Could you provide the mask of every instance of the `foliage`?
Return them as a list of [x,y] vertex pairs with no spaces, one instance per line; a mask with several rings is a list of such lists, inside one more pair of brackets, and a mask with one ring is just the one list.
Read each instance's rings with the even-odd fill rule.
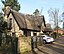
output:
[[7,22],[5,22],[3,17],[3,13],[0,13],[0,32],[5,32],[7,28]]
[[7,30],[7,22],[3,21],[5,22],[0,22],[0,32],[6,32]]
[[[6,1],[1,0],[5,7],[8,6],[12,7],[10,8],[17,11],[21,10],[20,9],[20,3],[19,5],[18,0],[4,0]],[[4,11],[4,8],[3,9]]]
[[6,35],[2,35],[1,39],[2,37],[1,41],[0,45],[1,43],[0,48],[1,46],[0,51],[1,49],[4,53],[5,54],[16,54],[17,50],[16,52],[18,45],[17,46],[18,42],[18,38],[16,36],[15,38],[10,36],[11,35],[9,35],[5,33],[1,33],[1,34],[5,34]]
[[3,21],[3,14],[4,13],[0,12],[0,27]]
[[58,38],[56,37],[63,36],[59,33],[53,32],[52,36],[54,37],[52,38]]
[[34,13],[33,11],[34,16],[35,15],[39,15],[39,10],[37,8]]
[[57,29],[62,29],[58,26],[57,25],[54,29],[56,30]]

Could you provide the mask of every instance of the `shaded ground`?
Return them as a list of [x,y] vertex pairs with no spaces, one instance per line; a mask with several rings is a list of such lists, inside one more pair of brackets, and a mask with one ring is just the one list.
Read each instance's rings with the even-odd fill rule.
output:
[[32,54],[64,54],[64,36],[61,36],[63,37],[59,37],[53,44],[46,44],[42,46],[38,46],[38,48],[36,50],[35,48]]

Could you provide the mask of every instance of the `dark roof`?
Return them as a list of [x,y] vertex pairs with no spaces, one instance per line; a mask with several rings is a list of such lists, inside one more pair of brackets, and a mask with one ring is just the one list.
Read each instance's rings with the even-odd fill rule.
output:
[[[40,31],[40,28],[43,21],[44,25],[44,27],[45,25],[46,27],[45,22],[44,16],[40,16],[28,15],[23,14],[16,11],[11,11],[10,14],[11,12],[18,25],[20,29],[27,29],[32,30],[36,30]],[[9,17],[9,14],[8,15]]]
[[47,27],[43,30],[46,32],[52,32],[54,30],[50,28],[48,28]]

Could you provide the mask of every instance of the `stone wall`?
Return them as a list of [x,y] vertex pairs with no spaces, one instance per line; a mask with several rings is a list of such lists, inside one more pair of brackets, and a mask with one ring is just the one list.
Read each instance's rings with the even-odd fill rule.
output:
[[18,38],[19,40],[18,39],[19,45],[18,43],[20,54],[31,51],[31,37],[20,37]]

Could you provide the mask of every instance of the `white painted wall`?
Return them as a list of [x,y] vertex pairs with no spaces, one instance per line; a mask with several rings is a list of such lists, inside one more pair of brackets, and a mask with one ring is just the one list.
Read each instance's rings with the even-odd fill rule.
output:
[[39,33],[41,32],[37,32],[37,36],[39,36]]
[[33,31],[31,31],[31,36],[33,36]]

